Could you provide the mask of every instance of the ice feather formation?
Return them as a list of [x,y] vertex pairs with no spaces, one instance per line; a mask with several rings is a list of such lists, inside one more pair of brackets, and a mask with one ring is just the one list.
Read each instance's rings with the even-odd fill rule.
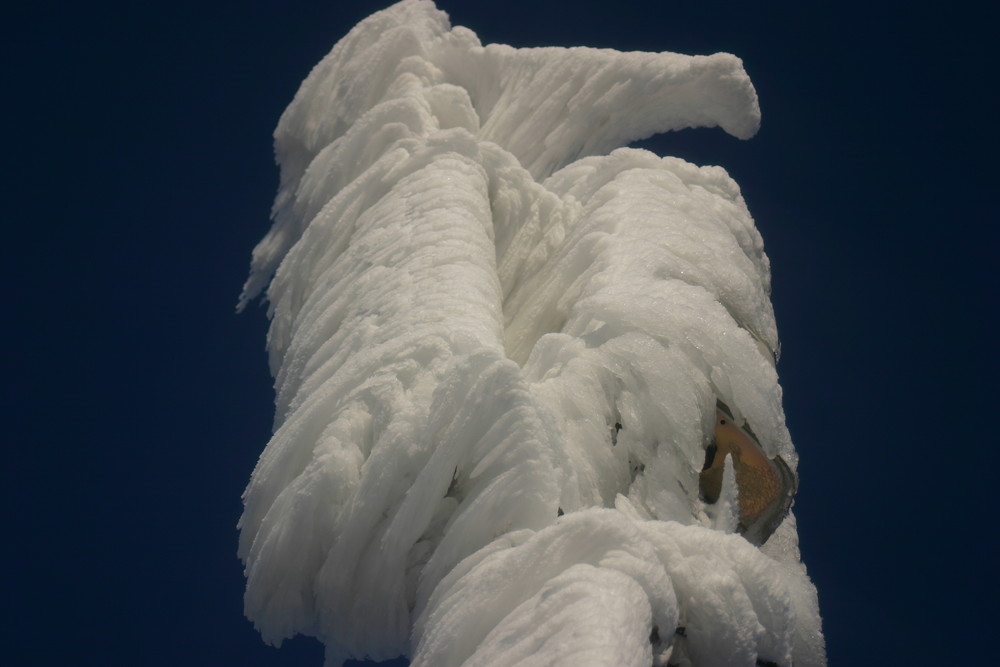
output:
[[267,343],[277,391],[275,429],[245,491],[239,548],[247,576],[245,612],[271,644],[301,632],[324,641],[329,666],[349,658],[411,656],[414,665],[754,665],[758,661],[799,667],[825,663],[815,591],[799,561],[794,515],[788,514],[760,549],[737,533],[737,484],[731,459],[725,462],[719,502],[707,504],[698,487],[720,402],[758,439],[764,454],[796,466],[796,455],[785,427],[773,355],[779,345],[770,301],[768,259],[737,187],[723,170],[618,147],[657,132],[715,125],[740,138],[752,136],[760,122],[756,95],[739,59],[727,54],[697,57],[575,48],[518,49],[481,43],[428,2],[407,0],[363,20],[311,71],[274,133],[281,178],[270,231],[256,249],[240,307],[266,289],[271,324]]

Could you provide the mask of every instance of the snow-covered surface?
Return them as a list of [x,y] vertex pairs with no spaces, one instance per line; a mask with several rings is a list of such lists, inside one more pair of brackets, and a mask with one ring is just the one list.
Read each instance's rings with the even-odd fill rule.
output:
[[272,229],[256,249],[240,307],[266,289],[271,325],[267,342],[277,391],[275,431],[247,486],[239,546],[247,577],[245,611],[269,643],[303,632],[324,641],[330,666],[350,657],[412,656],[415,665],[598,664],[752,665],[758,659],[800,667],[826,662],[815,590],[800,563],[792,513],[760,549],[735,533],[735,488],[729,468],[721,501],[709,507],[699,497],[699,477],[720,400],[752,428],[767,456],[780,456],[794,472],[797,459],[784,422],[773,354],[779,347],[770,301],[768,259],[737,186],[723,170],[617,147],[661,131],[715,125],[740,138],[752,136],[760,122],[756,94],[737,57],[486,45],[427,2],[406,0],[361,22],[312,70],[274,133],[281,176]]

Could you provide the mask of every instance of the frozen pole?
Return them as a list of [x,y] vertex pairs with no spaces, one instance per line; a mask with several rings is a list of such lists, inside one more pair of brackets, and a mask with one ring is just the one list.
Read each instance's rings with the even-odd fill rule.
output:
[[428,2],[407,0],[363,20],[312,70],[279,122],[274,138],[281,176],[272,229],[256,249],[240,307],[266,290],[271,325],[267,344],[277,393],[275,429],[245,492],[239,545],[247,576],[245,612],[270,644],[303,632],[324,642],[329,666],[350,658],[411,656],[415,665],[510,664],[531,658],[541,664],[651,665],[826,664],[816,594],[800,561],[791,502],[798,459],[784,423],[774,355],[779,346],[769,295],[769,260],[737,186],[722,169],[619,147],[658,132],[710,125],[747,139],[760,124],[756,94],[737,57],[484,45]]

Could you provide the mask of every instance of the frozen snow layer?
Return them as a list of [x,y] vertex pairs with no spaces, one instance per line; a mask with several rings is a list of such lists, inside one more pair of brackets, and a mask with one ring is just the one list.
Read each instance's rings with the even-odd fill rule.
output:
[[254,268],[242,302],[262,291],[277,264],[322,206],[403,140],[453,127],[464,128],[481,140],[497,142],[536,178],[542,178],[577,158],[607,152],[630,141],[681,128],[718,125],[741,139],[754,135],[759,125],[759,109],[755,92],[738,58],[729,54],[690,57],[671,53],[630,53],[584,48],[517,49],[494,44],[483,47],[474,33],[462,27],[451,28],[446,15],[425,2],[402,2],[363,21],[335,46],[332,52],[314,68],[281,118],[275,134],[276,155],[282,171],[281,186],[275,205],[275,227],[254,253]]
[[759,550],[740,535],[743,468],[727,457],[714,503],[699,492],[699,475],[716,435],[716,405],[722,402],[768,460],[783,461],[792,477],[798,461],[784,422],[773,352],[779,344],[769,298],[769,260],[737,186],[723,170],[616,146],[655,132],[714,124],[744,138],[759,124],[755,93],[737,58],[726,54],[703,57],[584,49],[486,47],[428,2],[406,1],[373,15],[354,28],[309,75],[278,125],[275,145],[282,173],[272,229],[256,249],[240,307],[267,287],[270,361],[276,388],[275,430],[245,491],[239,547],[247,575],[246,612],[269,643],[303,632],[323,640],[331,666],[351,657],[391,658],[405,653],[421,664],[577,664],[584,651],[590,664],[753,664],[758,658],[781,664],[823,664],[824,652],[815,592],[799,560],[794,517],[789,513]]
[[[415,665],[583,664],[624,665],[683,664],[685,659],[696,665],[752,665],[758,660],[784,664],[815,664],[822,651],[813,590],[801,568],[790,568],[766,557],[741,538],[674,522],[629,520],[621,511],[589,509],[566,516],[544,530],[513,532],[462,562],[440,583],[415,627]],[[806,642],[796,636],[796,629],[807,631]]]

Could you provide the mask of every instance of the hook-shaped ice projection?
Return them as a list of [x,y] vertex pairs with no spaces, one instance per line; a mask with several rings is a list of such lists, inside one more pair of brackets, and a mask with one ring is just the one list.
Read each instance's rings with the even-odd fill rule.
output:
[[817,665],[826,662],[816,596],[799,558],[792,502],[797,458],[785,425],[772,351],[778,350],[766,254],[737,186],[724,171],[621,146],[658,132],[716,125],[739,138],[752,136],[760,122],[756,94],[738,58],[569,48],[520,49],[486,44],[426,1],[406,0],[362,21],[309,73],[274,133],[281,178],[271,230],[256,248],[240,308],[266,289],[270,325],[268,347],[276,391],[275,430],[245,490],[239,549],[247,577],[245,612],[270,644],[302,632],[322,640],[330,666],[349,658],[410,656],[417,665],[579,664],[638,665]]

